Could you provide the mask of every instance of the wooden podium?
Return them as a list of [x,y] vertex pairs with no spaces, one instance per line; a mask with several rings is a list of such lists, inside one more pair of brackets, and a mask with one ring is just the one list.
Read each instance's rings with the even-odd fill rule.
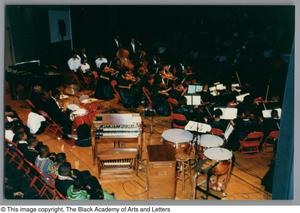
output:
[[175,199],[176,179],[176,168],[175,149],[167,145],[147,145],[148,156],[147,179],[148,195],[148,199]]

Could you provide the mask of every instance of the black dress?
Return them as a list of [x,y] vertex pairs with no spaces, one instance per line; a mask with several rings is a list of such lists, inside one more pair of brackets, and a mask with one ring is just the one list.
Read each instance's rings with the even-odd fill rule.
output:
[[131,84],[132,84],[132,81],[124,79],[125,78],[121,77],[118,79],[119,91],[122,105],[127,108],[131,108],[134,107],[134,108],[138,107],[137,92],[137,90],[135,86],[134,85],[129,89],[130,88],[122,88],[122,86],[126,86],[127,87]]
[[[102,71],[98,80],[94,97],[100,99],[105,100],[109,100],[113,99],[113,90],[111,84],[111,78],[110,74]],[[107,78],[109,79],[104,79]]]
[[169,96],[165,95],[166,94],[162,94],[159,92],[165,90],[165,88],[161,86],[156,86],[153,92],[153,108],[156,110],[157,114],[164,116],[169,116],[170,114],[170,107],[167,100],[168,100]]

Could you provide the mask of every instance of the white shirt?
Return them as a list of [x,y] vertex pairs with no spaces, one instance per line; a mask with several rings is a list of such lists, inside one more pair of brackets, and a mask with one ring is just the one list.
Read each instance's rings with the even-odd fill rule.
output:
[[14,134],[12,130],[5,130],[5,139],[11,142],[13,141],[13,138],[15,134]]
[[77,72],[77,70],[80,66],[81,62],[81,60],[79,56],[78,55],[76,59],[75,59],[72,57],[69,59],[67,63],[68,63],[68,65],[69,69],[75,72]]
[[89,70],[90,70],[90,66],[87,62],[86,64],[82,64],[81,63],[80,68],[84,74],[85,73]]
[[27,121],[27,125],[30,130],[30,132],[31,134],[35,134],[39,129],[41,126],[41,122],[46,121],[46,119],[42,116],[36,113],[32,112],[31,111],[28,115]]
[[104,58],[97,58],[95,61],[96,67],[99,68],[101,67],[102,63],[106,63],[109,61],[107,59],[103,57]]

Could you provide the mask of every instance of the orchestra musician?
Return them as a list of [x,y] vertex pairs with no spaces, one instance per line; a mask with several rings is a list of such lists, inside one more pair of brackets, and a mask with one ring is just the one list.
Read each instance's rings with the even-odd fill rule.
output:
[[134,108],[138,107],[139,101],[138,96],[139,90],[137,90],[136,84],[138,80],[130,71],[123,71],[123,72],[118,78],[118,84],[121,100],[122,105],[127,108]]
[[114,95],[113,94],[113,90],[111,84],[112,77],[112,73],[113,69],[108,67],[108,64],[106,63],[102,63],[100,69],[96,87],[95,92],[95,98],[101,99],[104,100],[109,100],[113,99]]

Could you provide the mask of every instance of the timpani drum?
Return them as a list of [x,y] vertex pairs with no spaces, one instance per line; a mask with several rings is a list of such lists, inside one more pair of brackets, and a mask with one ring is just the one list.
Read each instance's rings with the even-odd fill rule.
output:
[[223,175],[227,173],[231,166],[232,152],[224,148],[214,147],[216,148],[210,148],[205,150],[204,152],[204,156],[209,159],[212,160],[219,162],[217,166],[212,171],[214,175],[219,175],[217,176]]
[[215,135],[207,134],[203,134],[198,136],[198,145],[202,146],[204,149],[216,147],[219,147],[223,145],[224,141],[221,137]]
[[176,149],[176,153],[183,153],[181,152],[187,153],[190,147],[190,142],[191,142],[193,138],[193,134],[188,131],[181,129],[173,128],[175,129],[171,129],[165,130],[162,134],[162,140],[164,144],[167,144],[172,146]]

